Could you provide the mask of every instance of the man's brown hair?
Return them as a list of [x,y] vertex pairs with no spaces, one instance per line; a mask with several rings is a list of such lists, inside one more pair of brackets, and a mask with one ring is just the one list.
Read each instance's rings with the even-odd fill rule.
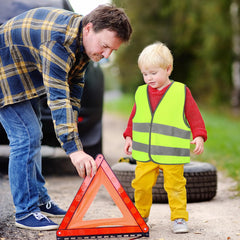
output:
[[93,25],[93,30],[96,32],[106,29],[110,31],[116,32],[116,36],[122,40],[124,42],[130,41],[129,40],[132,33],[132,28],[130,24],[130,22],[127,16],[122,8],[118,8],[113,5],[105,4],[107,5],[100,5],[85,16],[83,18],[83,26],[87,26],[86,25],[91,22]]

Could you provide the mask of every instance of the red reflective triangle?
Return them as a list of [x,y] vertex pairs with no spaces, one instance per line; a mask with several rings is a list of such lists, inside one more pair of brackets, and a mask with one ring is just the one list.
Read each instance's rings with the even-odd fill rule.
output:
[[[92,238],[101,236],[102,237],[125,237],[140,236],[149,237],[149,228],[128,196],[110,167],[102,155],[100,153],[95,160],[97,165],[97,173],[92,177],[86,177],[83,182],[60,225],[57,231],[57,240],[65,239],[73,237]],[[123,217],[117,218],[111,218],[88,220],[83,219],[86,213],[93,201],[100,188],[103,184],[104,185],[112,199],[121,212]],[[107,205],[106,210],[107,212]]]

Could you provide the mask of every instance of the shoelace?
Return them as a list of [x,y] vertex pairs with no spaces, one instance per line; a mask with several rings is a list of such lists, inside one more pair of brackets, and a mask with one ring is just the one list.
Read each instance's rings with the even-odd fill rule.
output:
[[40,220],[44,218],[49,221],[49,219],[45,216],[39,212],[35,212],[37,213],[33,213],[34,217],[38,220]]
[[185,224],[183,219],[179,219],[175,220],[176,223],[179,224]]
[[50,200],[50,201],[46,203],[46,209],[50,209],[52,205],[57,205],[53,202],[55,201]]

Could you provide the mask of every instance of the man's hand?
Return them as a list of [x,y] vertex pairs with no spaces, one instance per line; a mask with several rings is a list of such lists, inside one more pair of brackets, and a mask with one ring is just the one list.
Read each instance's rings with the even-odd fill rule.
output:
[[87,154],[83,151],[80,150],[69,154],[69,156],[78,173],[80,177],[84,178],[87,176],[95,175],[96,173],[97,168],[96,164],[94,160],[91,156]]

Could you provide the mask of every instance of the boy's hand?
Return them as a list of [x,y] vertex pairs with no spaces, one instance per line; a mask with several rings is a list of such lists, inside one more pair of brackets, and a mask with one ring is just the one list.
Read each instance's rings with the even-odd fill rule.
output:
[[132,153],[131,149],[132,147],[132,141],[131,137],[126,137],[125,142],[124,151],[127,155],[131,155]]
[[196,154],[199,155],[203,153],[204,149],[204,139],[200,136],[197,137],[191,141],[191,144],[195,144],[196,146],[194,150],[192,151]]

